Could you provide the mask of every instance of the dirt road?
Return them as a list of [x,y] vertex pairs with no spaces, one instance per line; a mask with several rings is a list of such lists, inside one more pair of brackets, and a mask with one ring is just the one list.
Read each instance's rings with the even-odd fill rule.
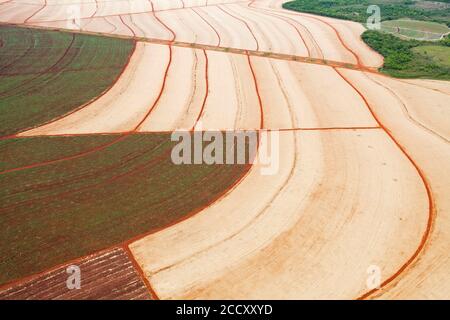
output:
[[[59,28],[131,37],[142,37],[127,69],[114,87],[98,100],[65,118],[25,132],[20,135],[72,134],[139,131],[144,132],[184,130],[254,130],[269,129],[280,133],[280,170],[274,175],[261,175],[260,165],[254,165],[247,176],[223,198],[185,221],[131,242],[129,248],[157,296],[162,299],[189,298],[228,299],[369,298],[450,298],[450,259],[448,252],[450,241],[450,202],[449,197],[450,167],[450,83],[441,81],[392,79],[367,69],[382,65],[382,57],[366,46],[359,37],[365,28],[357,23],[283,10],[280,0],[233,1],[209,0],[109,2],[86,0],[79,7],[80,25],[67,18],[68,2],[36,0],[23,2],[17,0],[1,4],[0,21],[40,27]],[[367,285],[371,270],[380,270],[381,287],[374,289]]]

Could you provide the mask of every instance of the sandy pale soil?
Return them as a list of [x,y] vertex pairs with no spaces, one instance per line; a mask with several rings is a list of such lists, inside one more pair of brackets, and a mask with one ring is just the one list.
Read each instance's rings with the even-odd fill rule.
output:
[[450,95],[450,88],[448,82],[448,81],[433,80],[419,79],[401,79],[403,80],[398,80],[400,81],[424,88],[426,88],[439,92],[449,95]]
[[247,57],[243,55],[232,55],[208,51],[209,69],[209,93],[204,110],[199,120],[204,130],[222,130],[245,129],[259,129],[259,124],[260,114],[257,96]]
[[198,115],[201,111],[201,107],[206,95],[206,59],[205,54],[202,50],[179,48],[174,47],[171,66],[167,78],[166,83],[167,87],[163,93],[159,102],[149,118],[143,123],[140,129],[142,131],[163,131],[179,129],[189,130],[195,125]]
[[378,264],[383,275],[392,274],[417,247],[426,224],[428,204],[424,188],[414,169],[381,129],[370,130],[311,132],[283,132],[280,136],[280,171],[274,176],[262,176],[258,167],[227,197],[189,220],[132,244],[131,249],[160,298],[354,298],[366,291],[367,267]]
[[[438,130],[440,126],[434,127],[433,122],[428,122],[429,130],[418,124],[418,120],[425,124],[429,117],[421,118],[421,113],[415,114],[416,118],[412,120],[405,112],[405,106],[414,110],[433,110],[434,99],[424,104],[420,102],[423,96],[428,94],[429,89],[421,89],[416,86],[411,86],[408,92],[402,91],[393,95],[384,87],[371,80],[375,80],[386,86],[393,85],[393,80],[380,76],[369,75],[369,78],[359,72],[343,71],[365,95],[380,119],[412,157],[423,172],[432,192],[432,199],[434,206],[430,219],[431,227],[427,240],[420,248],[419,259],[410,265],[408,269],[399,275],[397,280],[387,287],[379,297],[385,299],[431,299],[448,299],[450,295],[450,259],[448,252],[450,241],[450,198],[448,197],[450,176],[450,148],[448,142],[433,132]],[[447,108],[450,104],[450,99],[447,95]],[[442,116],[448,121],[448,114]],[[414,82],[422,84],[422,80]],[[402,101],[398,100],[400,95]],[[447,123],[447,134],[449,126]]]
[[[254,64],[263,103],[265,128],[274,129],[307,128],[349,127],[368,126],[377,126],[364,104],[363,100],[341,79],[332,68],[316,65],[285,61],[256,57],[252,57]],[[335,95],[334,92],[340,92],[340,95]]]
[[31,15],[26,16],[18,15],[10,17],[10,22],[21,22],[30,17],[29,22],[64,20],[73,19],[75,14],[81,18],[87,18],[118,15],[124,15],[157,11],[164,11],[182,9],[184,8],[212,6],[221,4],[240,3],[246,3],[246,1],[232,0],[135,0],[132,1],[126,0],[102,1],[90,0],[2,0],[0,3],[2,6],[2,15],[10,8],[27,8]]
[[44,126],[26,132],[21,135],[67,134],[114,132],[123,132],[133,130],[146,115],[152,107],[160,92],[164,77],[164,72],[169,62],[169,47],[167,46],[138,43],[136,50],[132,57],[129,65],[124,73],[110,91],[95,102],[76,112],[62,119]]
[[[22,135],[175,130],[180,129],[232,130],[266,128],[279,131],[279,170],[273,175],[261,175],[261,164],[255,164],[245,178],[223,198],[189,219],[132,243],[130,248],[160,298],[450,298],[450,259],[448,252],[450,240],[449,192],[450,170],[449,125],[450,86],[448,82],[429,80],[398,80],[373,73],[292,61],[194,48],[139,43],[129,65],[117,83],[101,98],[61,120],[26,132]],[[83,0],[81,30],[232,48],[266,51],[338,61],[364,66],[380,66],[383,58],[365,46],[359,37],[364,28],[357,23],[282,10],[280,0],[259,0],[248,2],[217,0],[193,0],[153,1],[153,11],[148,2],[137,1],[134,8],[126,1],[114,3]],[[22,1],[1,4],[0,21],[61,28],[78,29],[64,15],[65,7],[56,0],[48,1],[49,6],[38,0]],[[368,268],[379,268],[383,288],[371,290],[367,285]]]
[[27,19],[31,17],[44,6],[40,4],[23,4],[15,2],[5,2],[0,4],[0,21],[8,23],[24,23]]
[[[410,85],[406,82],[396,80],[391,78],[378,76],[373,78],[376,82],[385,87],[389,94],[395,97],[398,102],[403,108],[404,113],[410,120],[439,138],[445,142],[449,142],[450,136],[450,129],[449,125],[450,113],[450,96],[441,91],[432,90],[421,86]],[[414,84],[421,84],[421,82],[414,81]],[[424,84],[431,88],[427,83]]]
[[[253,3],[242,1],[215,1],[201,4],[187,1],[155,1],[152,8],[148,1],[86,2],[79,5],[63,2],[55,2],[48,6],[34,4],[6,3],[0,17],[2,22],[27,23],[31,25],[80,30],[167,40],[235,48],[296,55],[304,57],[322,58],[330,60],[375,67],[381,65],[382,61],[381,57],[366,47],[358,37],[365,29],[360,25],[355,23],[326,18],[318,18],[311,15],[294,13],[279,9],[268,9],[257,2]],[[79,19],[75,19],[79,14]]]
[[[168,46],[139,43],[128,68],[113,88],[102,97],[88,106],[64,118],[21,134],[29,135],[95,133],[139,131],[168,131],[178,129],[215,130],[258,129],[261,121],[261,110],[259,106],[258,93],[260,94],[262,105],[264,128],[275,129],[351,127],[372,127],[377,126],[360,96],[329,67],[267,58],[171,46],[170,51]],[[255,84],[251,68],[253,68],[258,89]],[[167,66],[170,54],[172,51],[170,66]],[[143,123],[137,129],[136,126],[144,119]],[[339,96],[334,95],[335,90],[340,92]],[[167,70],[166,82],[163,78]]]
[[383,62],[382,56],[372,50],[360,39],[360,35],[365,31],[364,27],[358,23],[325,17],[321,17],[310,14],[295,12],[283,9],[281,6],[284,0],[268,1],[254,1],[252,7],[263,9],[272,8],[271,12],[287,16],[303,23],[308,20],[313,21],[315,26],[308,27],[314,35],[322,33],[321,36],[317,36],[317,41],[321,41],[324,39],[332,39],[330,43],[321,45],[325,58],[330,60],[350,62],[351,63],[360,63],[361,65],[377,67],[381,66]]
[[[6,300],[84,300],[88,299],[93,300],[146,300],[151,299],[146,287],[125,250],[117,248],[83,258],[66,264],[55,269],[23,282],[11,288],[4,290],[0,290],[0,300]],[[66,271],[68,267],[75,265],[80,268],[81,281],[80,289],[72,290],[67,289],[66,282],[70,274]]]

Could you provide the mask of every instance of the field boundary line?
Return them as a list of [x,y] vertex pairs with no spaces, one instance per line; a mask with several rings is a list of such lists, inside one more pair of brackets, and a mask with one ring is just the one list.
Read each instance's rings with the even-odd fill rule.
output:
[[[167,156],[170,154],[171,150],[169,149],[151,159],[143,164],[138,165],[128,171],[116,174],[104,180],[75,189],[74,189],[60,193],[47,195],[36,199],[30,199],[1,208],[0,212],[4,212],[25,205],[30,204],[36,201],[40,201],[44,200],[55,199],[55,198],[59,200],[78,192],[81,192],[104,185],[104,184],[111,183],[119,179],[133,175],[144,170],[148,167],[159,163]],[[120,167],[120,164],[107,167],[96,172],[96,174],[103,171],[104,172],[113,171],[111,170],[115,168]],[[78,178],[82,179],[90,174],[84,174]],[[142,156],[149,152],[145,151],[138,156]],[[72,179],[72,181],[79,181],[77,177],[77,179]],[[161,144],[156,148],[160,148],[162,146]],[[155,151],[154,149],[149,151],[151,152]]]
[[0,172],[0,175],[6,174],[19,171],[41,167],[61,162],[71,160],[77,159],[88,155],[102,150],[115,144],[125,139],[129,135],[126,133],[122,133],[118,138],[106,143],[84,151],[78,153],[73,155],[71,155],[56,159],[40,162],[35,163],[20,167],[8,169]]
[[335,33],[338,39],[346,50],[351,53],[356,60],[356,65],[359,66],[363,66],[362,62],[358,54],[346,44],[341,35],[339,31],[330,23],[324,20],[312,15],[299,14],[299,15],[304,17],[308,17],[317,21],[319,21],[323,23],[332,29]]
[[24,20],[25,25],[28,21],[44,9],[46,8],[47,4],[47,0],[44,0],[44,4],[36,11],[30,16]]
[[201,108],[199,113],[193,126],[190,131],[193,132],[195,132],[195,128],[203,115],[206,103],[209,93],[209,84],[208,69],[209,65],[208,58],[206,51],[206,50],[203,49],[203,51],[205,59],[205,83],[206,85],[204,99],[203,99]]
[[99,32],[94,32],[82,30],[77,30],[54,27],[49,27],[28,25],[9,23],[0,22],[0,26],[5,25],[34,29],[57,31],[61,32],[82,34],[123,39],[131,39],[136,41],[154,44],[169,45],[180,47],[199,49],[205,49],[205,50],[247,55],[262,57],[279,60],[294,61],[311,64],[355,70],[364,71],[379,74],[377,67],[371,67],[338,61],[316,58],[300,56],[288,54],[268,52],[228,47],[219,47],[212,45],[208,45],[185,42],[152,38],[136,37]]
[[259,51],[259,43],[257,39],[249,25],[247,21],[242,18],[238,17],[224,9],[219,5],[216,6],[223,12],[235,19],[241,22],[245,25],[255,41],[256,45],[256,51]]
[[255,128],[227,130],[222,129],[200,130],[190,130],[182,129],[146,131],[126,132],[100,132],[88,133],[46,134],[39,134],[26,136],[22,135],[18,136],[13,135],[8,137],[5,137],[4,140],[9,139],[23,139],[41,137],[41,138],[48,137],[48,138],[55,137],[79,137],[88,136],[86,137],[95,136],[120,136],[125,134],[132,135],[141,135],[160,134],[178,132],[217,132],[224,132],[222,133],[231,132],[254,131],[258,132],[263,131],[316,131],[345,130],[370,130],[383,129],[378,126],[336,126],[334,127],[305,127],[283,128],[262,128],[264,129]]
[[236,188],[248,175],[250,172],[252,165],[247,165],[247,171],[242,176],[221,192],[217,194],[217,196],[208,203],[204,205],[194,209],[190,212],[176,220],[168,224],[151,230],[131,238],[110,246],[64,262],[44,270],[21,278],[15,279],[0,285],[0,291],[3,291],[33,280],[48,273],[56,270],[67,265],[74,264],[85,259],[117,249],[122,249],[126,246],[128,246],[132,243],[163,230],[169,228],[190,218],[201,212],[215,203],[220,201]]
[[[222,4],[220,3],[216,4],[209,4],[203,5],[187,6],[184,8],[181,7],[177,8],[171,8],[156,10],[153,12],[160,12],[180,10],[192,8],[212,7],[217,6]],[[0,6],[7,3],[16,3],[23,6],[37,6],[41,4],[31,3],[17,2],[14,0],[11,0],[0,3]],[[92,18],[112,17],[124,14],[130,14],[128,13],[119,13],[115,14],[101,15],[92,16]],[[71,2],[70,5],[75,5],[79,4],[80,5],[92,4],[95,2]],[[65,21],[65,19],[59,19],[57,20],[40,20],[36,22],[50,22]],[[246,3],[249,1],[233,1],[235,2],[223,3],[224,4],[233,4]],[[111,1],[101,1],[97,0],[96,3],[107,3],[118,2],[120,1],[109,0]],[[61,7],[61,4],[48,4],[47,2],[46,7]],[[141,11],[137,12],[130,13],[133,14],[139,14],[152,13],[152,11]],[[121,2],[128,2],[122,0]],[[84,19],[90,17],[85,17]]]
[[313,45],[320,55],[322,60],[325,60],[324,57],[323,51],[310,31],[306,26],[299,21],[296,20],[290,17],[283,15],[284,13],[289,14],[289,12],[282,12],[274,10],[272,10],[260,7],[253,7],[252,5],[254,1],[252,1],[247,5],[252,9],[264,11],[264,12],[269,13],[269,12],[275,16],[279,16],[281,18],[285,18],[303,27],[306,32],[307,33],[310,40],[313,44]]
[[429,183],[425,175],[421,169],[413,159],[407,152],[405,148],[400,144],[389,130],[382,123],[370,105],[367,99],[361,91],[336,68],[334,69],[337,73],[347,84],[353,88],[356,93],[360,96],[374,119],[393,142],[409,161],[415,169],[419,176],[424,186],[428,199],[428,215],[427,224],[424,232],[422,235],[420,243],[412,255],[396,272],[381,283],[379,288],[374,288],[356,298],[359,300],[363,300],[370,297],[377,292],[381,292],[384,288],[395,280],[410,266],[414,263],[424,248],[431,233],[432,226],[434,222],[435,206],[430,184]]
[[[301,16],[307,18],[311,18],[322,22],[332,28],[336,33],[338,39],[345,48],[356,58],[357,62],[356,66],[360,68],[361,70],[365,69],[370,70],[377,70],[383,66],[383,63],[376,67],[369,67],[362,64],[360,58],[345,42],[341,36],[338,30],[330,23],[324,20],[319,18],[319,17],[332,19],[345,22],[352,22],[354,21],[322,16],[317,14],[307,13],[289,9],[284,9],[283,7],[283,11],[278,12],[294,16]],[[371,51],[378,55],[382,56],[381,54],[363,42],[366,47]],[[361,37],[358,39],[362,41]],[[383,59],[384,61],[384,56]]]
[[257,12],[261,15],[266,16],[271,16],[280,20],[288,24],[295,29],[306,49],[308,54],[308,57],[311,57],[311,53],[310,49],[306,43],[306,42],[303,36],[296,26],[291,22],[282,18],[287,18],[288,17],[283,17],[279,15],[258,10],[259,9],[255,7],[251,7],[251,1],[247,6],[251,11]]
[[[167,225],[157,228],[155,228],[149,231],[106,248],[69,260],[47,269],[18,279],[15,279],[9,282],[0,285],[0,291],[3,291],[33,280],[48,273],[56,270],[62,267],[104,253],[117,249],[120,249],[146,237],[171,227],[188,219],[200,213],[207,208],[220,201],[236,188],[249,174],[252,166],[250,164],[249,167],[245,173],[231,185],[207,204],[201,207],[195,209],[191,212]],[[308,130],[306,131],[315,130],[336,130],[349,129],[353,130],[368,129],[382,129],[378,127],[331,127],[329,128],[300,128],[286,129],[289,130]],[[131,132],[130,135],[151,134],[156,132]],[[271,129],[261,129],[256,130],[259,132],[261,130],[266,130],[271,131]],[[26,139],[30,137],[22,137]]]
[[97,12],[99,8],[99,4],[98,0],[95,0],[95,3],[96,7],[94,12],[90,17],[90,18],[94,18],[97,13]]
[[[125,241],[124,245],[129,245],[146,237],[171,227],[192,217],[209,207],[220,201],[224,198],[238,186],[249,174],[253,166],[253,163],[247,165],[248,169],[240,178],[235,181],[226,189],[217,195],[216,199],[212,200],[210,203],[196,209],[177,220],[167,225],[160,228],[157,228],[141,235],[132,238]],[[259,99],[259,103],[261,112],[261,118],[260,129],[256,131],[258,132],[258,141],[257,148],[259,148],[259,136],[260,130],[264,130],[263,127],[263,106],[262,101],[263,100]],[[256,76],[253,73],[255,84],[255,89],[257,93],[258,97],[260,97],[259,89],[258,89]],[[140,131],[139,134],[143,134]],[[249,61],[250,63],[250,59],[248,56]],[[204,130],[201,132],[205,132]]]
[[216,34],[218,38],[218,42],[217,47],[220,47],[221,42],[221,38],[219,33],[218,32],[210,22],[208,21],[200,14],[193,8],[189,8],[197,15],[206,23],[207,23]]
[[30,281],[34,280],[49,273],[53,272],[67,265],[75,264],[89,258],[109,252],[118,249],[122,249],[121,245],[116,245],[103,249],[102,249],[92,253],[84,255],[80,257],[63,262],[45,270],[39,272],[17,279],[12,280],[1,285],[0,286],[0,291],[5,291],[7,290],[23,284]]
[[264,110],[262,100],[260,93],[260,91],[258,85],[256,74],[254,70],[253,66],[251,62],[250,56],[247,51],[247,58],[250,70],[251,70],[252,75],[254,82],[255,90],[257,95],[259,107],[260,107],[260,130],[264,130]]
[[[113,81],[111,85],[102,92],[98,96],[79,106],[67,113],[52,119],[48,121],[38,125],[24,129],[20,131],[16,135],[15,133],[16,137],[25,137],[23,136],[18,136],[25,132],[50,124],[65,118],[72,114],[81,110],[98,100],[113,88],[119,80],[129,65],[132,58],[136,50],[137,42],[133,40],[133,47],[128,56],[126,62],[121,70]],[[46,134],[41,136],[47,136]],[[31,135],[34,136],[36,135]]]
[[135,36],[136,38],[136,34],[134,30],[123,20],[123,16],[126,16],[124,15],[119,15],[119,18],[123,25],[129,30],[130,30],[134,38]]
[[168,46],[169,50],[169,60],[165,69],[163,79],[159,93],[156,99],[148,111],[145,115],[136,126],[132,130],[132,132],[135,132],[139,130],[143,124],[148,118],[154,109],[155,109],[159,102],[163,94],[166,84],[169,71],[172,61],[172,46],[170,45]]
[[[29,276],[11,281],[0,286],[0,290],[5,290],[26,282],[66,265],[83,259],[90,256],[93,256],[101,252],[105,252],[117,248],[123,248],[124,246],[128,246],[132,243],[151,235],[171,227],[200,213],[209,207],[220,201],[236,188],[248,176],[251,171],[253,164],[247,164],[247,171],[240,178],[235,180],[230,186],[221,192],[213,199],[208,203],[203,206],[196,208],[189,213],[166,225],[151,230],[147,232],[129,239],[120,243],[90,254],[59,264],[59,265]],[[263,107],[262,102],[257,84],[257,80],[251,65],[250,57],[248,55],[248,59],[255,83],[255,89],[257,92],[261,113],[261,117],[260,130],[263,130]],[[258,129],[258,148],[259,146],[259,131]],[[134,132],[134,134],[142,134],[139,132]],[[126,136],[133,133],[129,132]]]
[[[158,103],[163,93],[166,84],[167,76],[172,60],[172,48],[173,47],[169,46],[169,60],[165,72],[161,88],[158,96],[144,117],[140,121],[131,131],[127,131],[119,133],[119,137],[109,142],[95,147],[78,153],[73,155],[67,156],[57,159],[47,161],[39,162],[25,166],[14,168],[8,169],[0,172],[0,175],[18,171],[40,167],[57,163],[70,160],[77,159],[104,149],[113,145],[123,140],[127,137],[133,132],[138,131],[141,126],[148,118]],[[14,136],[7,137],[4,139],[17,137],[15,134]]]
[[1,3],[0,2],[0,6],[4,4],[10,3],[13,2],[13,3],[16,1],[12,0],[8,0],[6,1],[5,1]]
[[[427,86],[421,85],[414,83],[406,81],[407,80],[428,80],[426,79],[420,79],[408,78],[410,79],[394,78],[388,77],[394,80],[404,83],[404,84],[416,86],[423,89],[430,90],[441,93],[441,94],[448,95],[450,96],[450,93],[446,92],[436,88],[432,88]],[[380,75],[387,77],[387,76],[383,74],[380,73]],[[446,81],[444,80],[438,80],[441,81]]]
[[168,26],[157,16],[155,11],[154,8],[153,2],[150,1],[152,9],[151,13],[152,13],[155,19],[172,34],[172,38],[169,43],[169,44],[175,41],[176,37],[176,35],[174,31]]
[[364,126],[358,127],[360,126],[353,126],[355,127],[349,126],[351,127],[316,127],[318,128],[312,127],[295,128],[275,129],[267,129],[267,131],[281,131],[279,132],[288,131],[323,131],[344,130],[374,130],[381,129],[381,127],[377,126]]
[[409,120],[421,128],[447,143],[447,145],[450,141],[446,138],[440,134],[422,123],[414,118],[410,113],[408,109],[407,104],[392,88],[387,85],[380,82],[368,76],[367,74],[363,73],[365,76],[367,78],[386,90],[393,97],[398,101],[404,111],[404,113]]
[[149,280],[145,275],[144,271],[134,257],[128,245],[125,245],[122,247],[128,257],[139,277],[146,287],[148,292],[150,296],[153,300],[160,300],[158,296],[152,286]]

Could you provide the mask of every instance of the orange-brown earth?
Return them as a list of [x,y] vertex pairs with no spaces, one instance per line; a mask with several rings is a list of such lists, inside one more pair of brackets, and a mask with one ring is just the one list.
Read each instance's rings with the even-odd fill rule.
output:
[[[129,247],[144,275],[160,298],[287,298],[382,298],[429,298],[448,299],[450,295],[450,259],[447,248],[450,242],[449,161],[450,85],[446,82],[423,80],[395,80],[368,69],[382,65],[382,58],[363,44],[359,36],[365,29],[357,23],[282,10],[280,0],[232,1],[168,1],[140,6],[102,4],[102,9],[94,12],[93,1],[82,4],[81,31],[143,38],[128,72],[104,98],[80,113],[22,135],[175,130],[201,127],[208,129],[270,129],[279,132],[280,154],[279,172],[269,176],[261,175],[260,165],[254,165],[246,177],[228,194],[189,219],[129,243]],[[6,9],[0,16],[1,21],[42,27],[75,29],[58,12],[65,10],[64,6],[25,5],[14,1],[3,5]],[[375,265],[381,272],[380,289],[367,287],[368,272]],[[134,102],[128,111],[119,108],[120,99]],[[152,113],[142,122],[137,120],[147,109],[150,104]],[[289,61],[288,55],[302,61]]]

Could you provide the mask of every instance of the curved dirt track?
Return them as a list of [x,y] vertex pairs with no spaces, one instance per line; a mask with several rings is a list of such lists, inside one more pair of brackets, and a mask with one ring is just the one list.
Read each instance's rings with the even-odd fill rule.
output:
[[[398,94],[393,95],[387,89],[392,81],[398,82],[382,76],[369,75],[356,72],[344,71],[347,75],[364,93],[374,110],[390,132],[395,136],[397,140],[408,152],[421,169],[432,192],[433,209],[430,213],[431,225],[426,237],[418,248],[418,255],[415,260],[411,262],[407,269],[398,274],[398,278],[381,292],[377,292],[375,297],[386,299],[446,299],[450,296],[449,275],[450,260],[447,253],[450,241],[449,226],[449,208],[450,204],[448,196],[449,167],[450,149],[448,143],[429,130],[425,129],[405,115],[404,104],[408,107],[423,108],[432,106],[434,102],[428,102],[426,106],[417,104],[423,94],[427,94],[428,89],[418,89],[416,85],[410,88],[410,98],[403,97]],[[416,118],[423,123],[425,119]],[[402,100],[398,100],[399,95]]]
[[227,197],[191,219],[132,244],[131,249],[161,299],[174,298],[269,298],[276,299],[289,298],[353,298],[365,292],[366,269],[372,264],[381,264],[383,273],[392,273],[402,264],[404,257],[413,252],[418,242],[415,235],[423,232],[427,200],[420,180],[404,158],[380,129],[373,130],[284,132],[280,134],[280,172],[273,176],[262,176],[256,166],[246,179]]
[[[363,44],[358,35],[364,31],[362,26],[351,22],[317,18],[311,15],[292,14],[285,11],[261,9],[257,2],[253,3],[242,1],[210,1],[201,3],[197,1],[184,1],[185,7],[178,1],[163,2],[142,0],[130,2],[101,2],[98,9],[94,0],[89,0],[79,6],[80,21],[67,20],[67,12],[71,12],[73,5],[37,5],[37,12],[30,15],[29,5],[18,5],[18,3],[4,4],[3,22],[24,23],[30,25],[97,32],[154,39],[175,40],[181,42],[208,45],[217,45],[220,37],[220,47],[270,52],[337,61],[354,64],[359,63],[369,67],[379,67],[382,63],[381,57]],[[9,14],[9,7],[29,8],[22,13]],[[345,46],[338,40],[341,35],[346,42]],[[346,46],[357,53],[356,57]],[[357,57],[361,57],[361,61],[357,61]],[[165,2],[168,7],[162,7]]]
[[[128,132],[138,127],[137,131],[166,131],[196,128],[196,123],[201,122],[203,130],[252,130],[259,129],[260,112],[257,92],[254,84],[251,63],[260,88],[260,95],[264,102],[264,128],[273,130],[303,128],[364,127],[371,127],[377,125],[356,92],[344,82],[331,67],[309,64],[204,50],[176,47],[171,48],[171,63],[167,70],[170,53],[169,46],[139,43],[127,69],[114,87],[97,101],[62,119],[20,134],[26,136],[30,135],[102,133],[109,132]],[[337,97],[329,93],[335,90],[341,93]],[[148,70],[152,70],[152,79],[148,79]],[[142,120],[145,114],[150,112],[151,115]],[[164,80],[165,85],[161,93],[161,84]],[[290,114],[296,119],[291,122]],[[290,101],[288,106],[285,95]]]
[[[268,129],[278,131],[280,146],[279,171],[273,175],[261,175],[261,165],[255,164],[246,177],[226,196],[189,219],[131,243],[130,250],[159,298],[295,299],[300,298],[441,298],[450,298],[450,259],[448,255],[450,214],[449,190],[450,172],[449,124],[450,86],[447,82],[424,80],[399,80],[366,71],[366,67],[376,67],[382,65],[382,58],[363,44],[359,37],[364,27],[352,22],[287,11],[281,8],[282,1],[207,1],[156,1],[116,6],[88,0],[82,7],[81,30],[170,41],[174,45],[139,43],[128,68],[114,87],[96,102],[58,121],[21,134],[31,135],[147,131]],[[1,5],[7,9],[0,14],[0,21],[66,29],[68,25],[61,15],[65,6],[45,6],[43,0],[32,6],[14,2]],[[254,50],[337,61],[357,66],[357,70],[265,57],[177,46],[176,41],[228,48]],[[367,288],[368,270],[373,265],[381,270],[381,289]]]

